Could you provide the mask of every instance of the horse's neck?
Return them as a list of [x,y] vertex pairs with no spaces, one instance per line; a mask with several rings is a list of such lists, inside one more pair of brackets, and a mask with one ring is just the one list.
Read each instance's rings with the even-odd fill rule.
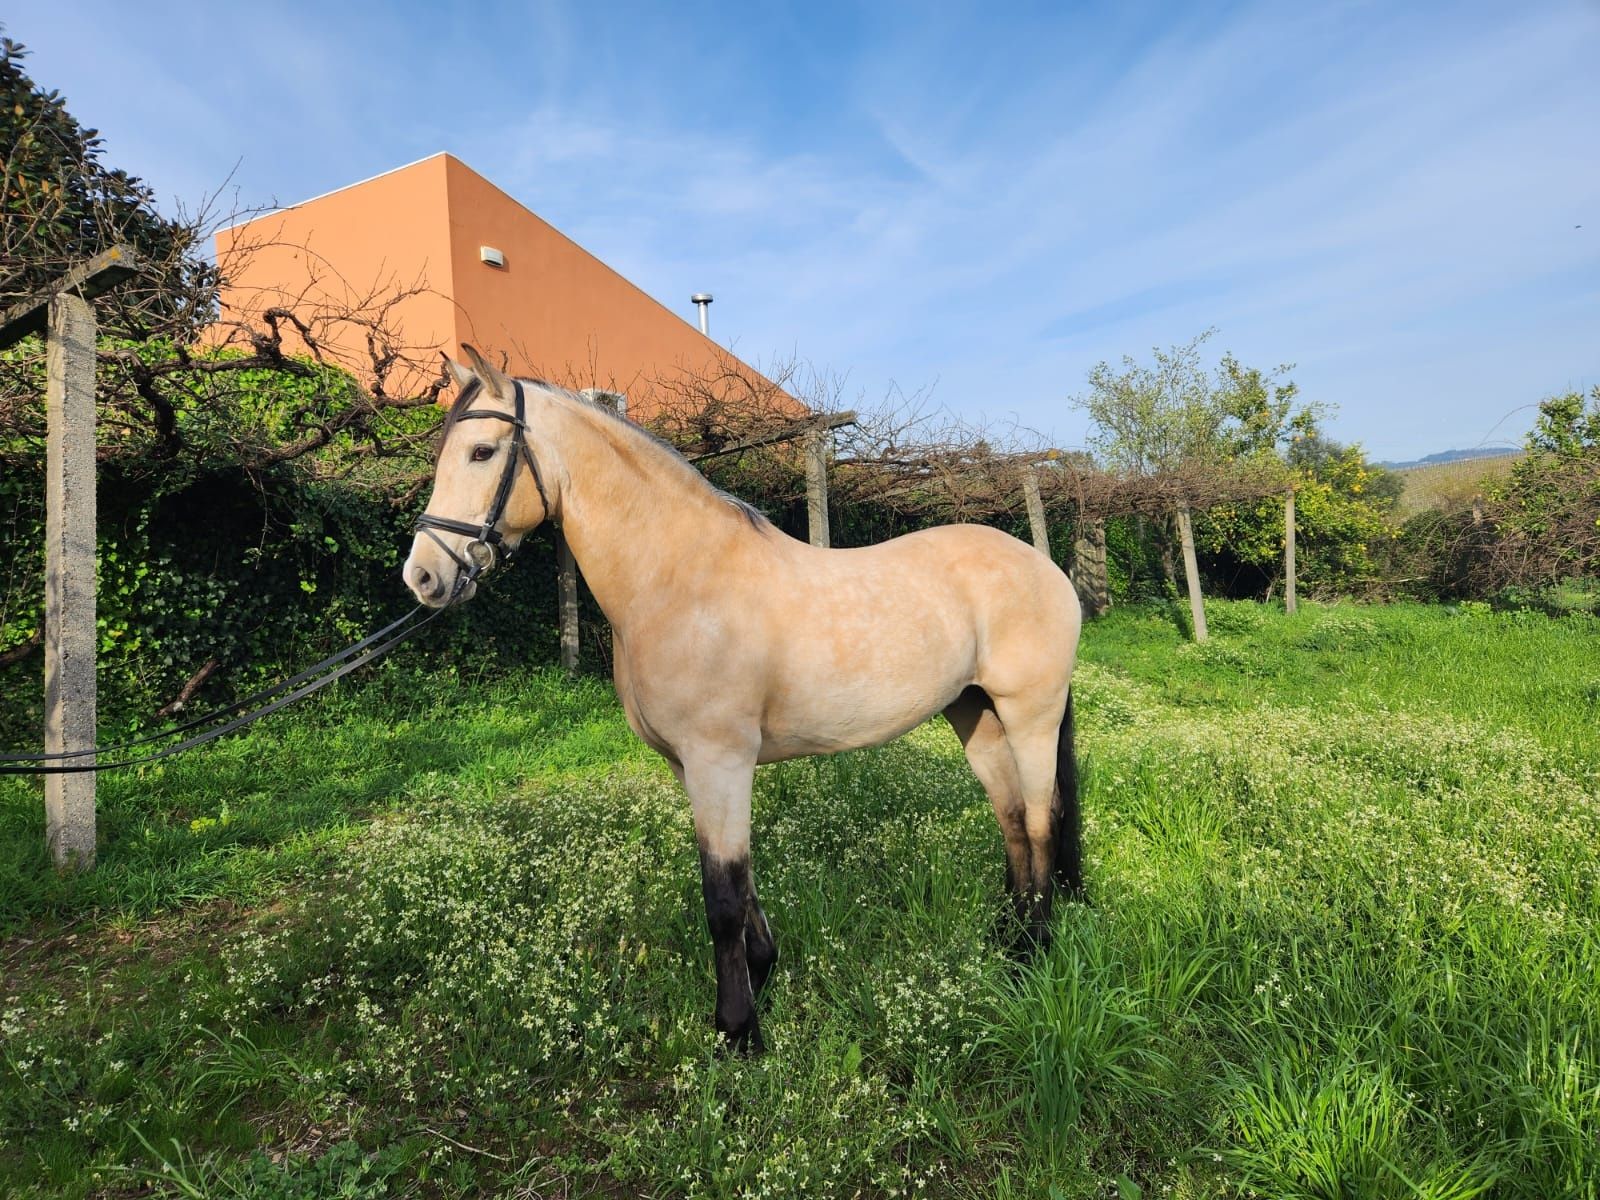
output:
[[562,399],[560,405],[562,476],[559,515],[564,536],[592,594],[612,625],[622,626],[639,602],[658,602],[663,582],[671,576],[680,580],[700,562],[713,569],[735,543],[755,534],[743,515],[667,452],[606,414],[583,410],[580,401]]

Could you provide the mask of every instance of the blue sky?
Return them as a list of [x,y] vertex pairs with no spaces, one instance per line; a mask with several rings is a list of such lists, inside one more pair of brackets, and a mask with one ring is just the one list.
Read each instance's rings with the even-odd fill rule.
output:
[[876,405],[892,389],[918,391],[973,421],[1023,423],[1063,447],[1083,444],[1086,421],[1071,403],[1094,363],[1184,341],[1215,325],[1211,348],[1263,367],[1291,361],[1304,395],[1337,407],[1329,429],[1383,459],[1520,439],[1541,396],[1600,381],[1600,0],[1480,4],[604,4],[145,4],[12,0],[5,31],[32,48],[30,71],[107,137],[108,160],[144,176],[163,198],[194,202],[232,174],[241,204],[291,203],[444,149],[454,153],[688,319],[690,292],[713,291],[712,335],[756,363],[794,355],[845,380],[845,404]]

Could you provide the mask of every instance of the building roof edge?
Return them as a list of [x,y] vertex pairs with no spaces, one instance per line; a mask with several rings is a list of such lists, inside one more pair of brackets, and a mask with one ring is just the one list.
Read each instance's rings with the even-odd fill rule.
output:
[[439,158],[454,158],[446,151],[441,150],[396,167],[381,171],[357,181],[337,187],[289,204],[278,205],[262,213],[233,222],[215,231],[218,235],[279,213],[303,206],[344,191],[352,189]]

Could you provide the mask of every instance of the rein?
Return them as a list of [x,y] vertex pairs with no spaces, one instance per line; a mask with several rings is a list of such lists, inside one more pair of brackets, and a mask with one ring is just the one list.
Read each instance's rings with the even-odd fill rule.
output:
[[[218,739],[310,695],[385,654],[429,625],[458,603],[463,593],[491,566],[510,561],[512,556],[498,527],[511,494],[519,461],[526,460],[547,515],[550,507],[541,473],[526,439],[525,402],[521,381],[515,381],[515,416],[486,409],[460,413],[455,420],[491,418],[508,421],[515,427],[517,446],[508,457],[489,514],[480,526],[423,513],[413,529],[431,537],[460,568],[449,601],[418,619],[425,607],[419,604],[402,617],[296,675],[221,708],[171,728],[107,746],[50,753],[0,756],[0,776],[99,772],[149,764]],[[229,717],[226,723],[151,753],[105,762],[96,761],[98,756],[121,753],[191,731]],[[464,559],[435,533],[436,529],[472,536]]]
[[[442,615],[450,605],[434,610],[420,620],[414,620],[424,607],[419,605],[396,621],[299,674],[227,706],[174,727],[112,745],[69,751],[0,757],[0,775],[38,775],[98,772],[148,764],[218,739],[315,692],[385,654]],[[64,762],[119,753],[184,733],[239,712],[257,703],[263,706],[222,725],[152,753],[110,762]],[[322,672],[341,663],[336,669],[319,678]]]

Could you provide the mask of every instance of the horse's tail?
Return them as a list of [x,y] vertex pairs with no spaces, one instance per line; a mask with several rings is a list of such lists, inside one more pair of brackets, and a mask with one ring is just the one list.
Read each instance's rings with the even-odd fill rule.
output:
[[1058,734],[1056,777],[1059,800],[1054,871],[1056,886],[1073,899],[1083,899],[1082,842],[1079,785],[1074,739],[1074,718],[1072,693],[1069,685],[1066,707]]

